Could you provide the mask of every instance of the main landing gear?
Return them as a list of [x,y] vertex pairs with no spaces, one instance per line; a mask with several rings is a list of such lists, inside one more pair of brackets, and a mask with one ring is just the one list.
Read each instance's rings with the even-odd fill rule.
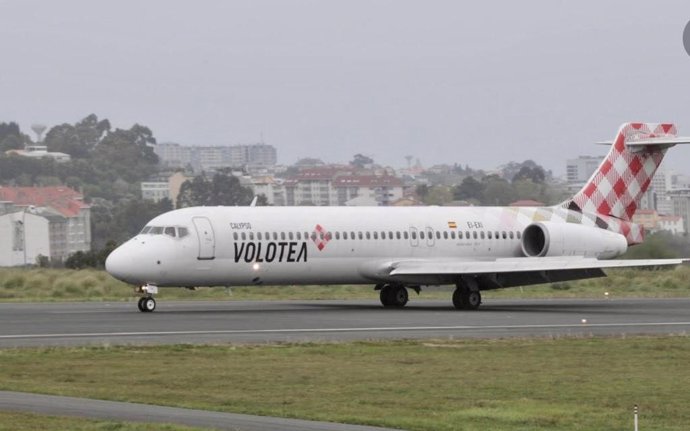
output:
[[475,280],[462,280],[456,284],[456,288],[453,294],[453,304],[457,310],[477,310],[481,303],[481,294],[479,289]]
[[144,293],[146,296],[141,297],[138,302],[138,309],[142,312],[153,312],[156,307],[156,302],[153,295],[158,293],[158,288],[154,285],[145,285],[136,289],[136,293]]
[[403,308],[407,303],[409,298],[408,295],[408,291],[406,287],[399,285],[385,285],[376,287],[380,289],[380,300],[383,306],[387,308]]

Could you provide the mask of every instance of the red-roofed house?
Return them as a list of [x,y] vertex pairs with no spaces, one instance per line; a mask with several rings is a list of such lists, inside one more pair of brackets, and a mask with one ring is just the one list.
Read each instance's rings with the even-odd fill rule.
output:
[[74,190],[64,186],[44,187],[8,187],[0,186],[0,266],[9,266],[34,264],[39,254],[55,260],[63,260],[75,251],[90,251],[91,238],[90,207],[83,202],[83,196]]

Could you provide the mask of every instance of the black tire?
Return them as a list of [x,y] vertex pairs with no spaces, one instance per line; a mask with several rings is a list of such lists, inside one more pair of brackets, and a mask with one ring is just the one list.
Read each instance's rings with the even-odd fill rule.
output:
[[390,285],[384,285],[380,290],[380,300],[381,304],[385,307],[387,307],[391,305],[390,300],[390,291],[392,290]]
[[398,308],[404,307],[407,303],[409,299],[408,293],[407,289],[403,286],[393,286],[390,292],[389,298],[390,302],[390,306]]
[[138,304],[137,304],[139,311],[144,312],[146,311],[143,303],[146,298],[144,297],[143,297],[138,300]]
[[151,297],[147,297],[146,299],[145,297],[143,302],[142,300],[142,304],[145,312],[152,312],[154,311],[156,307],[156,303],[155,299]]
[[457,287],[453,294],[453,304],[456,309],[465,310],[477,310],[481,304],[481,295],[480,291],[476,290],[470,290],[466,288],[462,287]]

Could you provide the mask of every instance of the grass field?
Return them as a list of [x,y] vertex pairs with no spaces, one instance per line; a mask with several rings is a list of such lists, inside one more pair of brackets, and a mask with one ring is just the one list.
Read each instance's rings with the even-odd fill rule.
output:
[[[131,287],[110,277],[105,271],[91,270],[41,269],[5,269],[0,269],[0,301],[107,301],[131,300],[135,298]],[[531,286],[486,292],[484,298],[540,298],[603,297],[606,291],[613,297],[690,297],[690,267],[682,266],[673,269],[656,271],[627,269],[609,271],[610,277],[572,282]],[[217,299],[240,300],[284,299],[377,299],[377,293],[369,286],[297,286],[267,287],[204,288],[194,291],[183,289],[161,289],[160,297],[166,299]],[[453,289],[449,288],[423,290],[421,298],[438,298],[449,299]]]
[[663,337],[534,339],[520,340],[417,341],[245,346],[187,346],[0,349],[0,389],[5,389],[257,414],[378,425],[414,430],[589,430],[632,429],[632,405],[640,404],[642,430],[686,430],[690,420],[690,366],[690,337]]
[[93,431],[188,431],[197,430],[197,428],[180,427],[176,426],[161,424],[123,423],[125,422],[102,421],[74,418],[50,416],[20,413],[4,412],[0,411],[0,431],[44,431],[48,430]]

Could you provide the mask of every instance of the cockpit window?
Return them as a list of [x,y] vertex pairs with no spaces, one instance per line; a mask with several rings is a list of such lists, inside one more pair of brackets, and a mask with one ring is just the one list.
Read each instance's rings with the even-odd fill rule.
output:
[[146,234],[150,231],[151,227],[152,226],[145,226],[140,233],[141,234]]
[[178,230],[178,235],[181,239],[182,238],[188,235],[189,233],[188,229],[185,227],[179,227]]
[[167,235],[172,237],[176,237],[176,232],[174,227],[165,227],[164,232]]
[[164,229],[163,227],[155,226],[153,227],[151,227],[150,231],[147,233],[154,235],[158,235],[162,234]]

